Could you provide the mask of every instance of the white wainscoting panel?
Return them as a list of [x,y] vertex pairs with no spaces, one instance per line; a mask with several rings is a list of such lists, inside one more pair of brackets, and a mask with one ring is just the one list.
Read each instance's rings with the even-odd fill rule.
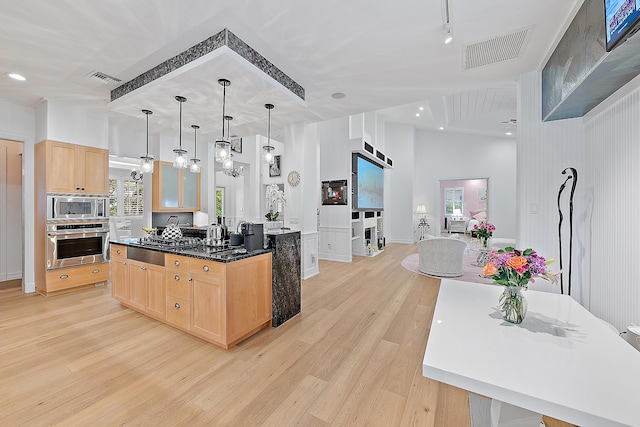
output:
[[636,214],[640,209],[640,90],[636,89],[593,117],[588,117],[585,124],[586,140],[586,161],[588,172],[585,177],[589,194],[592,199],[593,209],[589,216],[591,234],[591,279],[590,310],[597,316],[612,324],[619,330],[623,330],[630,324],[640,324],[640,278],[636,267],[640,260],[638,245],[640,238],[640,228],[636,223]]
[[318,259],[319,261],[318,250],[318,235],[317,231],[312,233],[301,233],[301,251],[302,263],[301,267],[302,279],[305,280],[318,274],[319,274]]
[[351,228],[341,227],[319,227],[319,258],[325,260],[345,262],[351,262]]

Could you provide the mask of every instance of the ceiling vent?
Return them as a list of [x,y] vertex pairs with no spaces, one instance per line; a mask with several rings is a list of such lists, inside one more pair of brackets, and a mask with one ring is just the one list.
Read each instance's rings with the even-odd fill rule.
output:
[[101,72],[95,70],[86,75],[91,79],[96,80],[102,83],[107,85],[114,86],[118,85],[121,81],[121,80]]
[[464,46],[464,60],[463,69],[468,70],[516,58],[518,57],[526,44],[533,26],[531,26],[506,35],[500,36],[484,41]]

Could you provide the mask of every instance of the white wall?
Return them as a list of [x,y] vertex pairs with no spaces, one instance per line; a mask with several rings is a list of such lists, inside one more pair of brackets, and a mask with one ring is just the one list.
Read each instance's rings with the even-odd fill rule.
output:
[[423,182],[415,179],[414,175],[422,166],[416,167],[415,150],[415,129],[411,126],[388,123],[384,127],[385,154],[393,160],[394,169],[384,169],[385,181],[383,223],[384,236],[387,242],[414,243],[413,221],[415,209],[418,202],[414,203],[414,193],[416,189],[425,186]]
[[352,188],[351,173],[351,148],[349,136],[349,126],[348,117],[318,123],[317,127],[320,150],[319,155],[320,159],[319,180],[316,184],[317,192],[317,201],[320,211],[319,242],[319,257],[323,259],[346,262],[351,262],[351,214],[352,204],[350,190],[348,205],[328,206],[322,206],[320,200],[320,191],[321,181],[348,179],[349,190]]
[[0,138],[22,142],[23,146],[22,166],[23,188],[22,208],[23,216],[23,228],[21,232],[24,246],[23,267],[23,292],[35,292],[34,261],[34,202],[33,197],[26,196],[34,194],[34,161],[35,127],[36,116],[34,108],[29,107],[0,99]]
[[22,194],[22,143],[0,139],[0,281],[18,279],[22,278],[23,255]]
[[[430,230],[436,235],[439,231],[440,217],[438,208],[440,204],[439,180],[446,180],[488,178],[488,219],[496,226],[495,237],[512,238],[516,236],[516,143],[513,139],[507,138],[434,131],[418,130],[416,134],[413,178],[414,182],[413,192],[415,204],[424,203],[433,219]],[[415,212],[415,206],[406,205],[406,209],[410,208]]]
[[[557,198],[559,189],[567,176],[561,173],[566,167],[577,168],[578,179],[574,197],[572,281],[571,295],[579,302],[584,303],[582,295],[588,291],[588,275],[583,274],[588,262],[586,256],[585,211],[586,207],[584,178],[591,172],[584,167],[584,141],[582,119],[563,120],[543,123],[541,119],[541,73],[529,73],[521,76],[519,90],[518,190],[518,246],[523,249],[531,247],[547,259],[554,258],[559,261],[551,266],[551,270],[560,271],[558,228],[559,219]],[[564,293],[568,293],[569,251],[569,214],[568,199],[571,188],[564,189],[561,205],[564,217],[563,226],[563,275]],[[560,292],[560,287],[540,279],[531,288],[553,292]]]
[[42,110],[46,110],[46,121],[41,122],[42,116],[38,116],[37,131],[38,141],[46,139],[94,147],[105,149],[109,149],[109,121],[107,115],[100,115],[91,113],[83,109],[73,106],[55,101],[48,100],[37,109]]
[[640,207],[640,167],[640,129],[638,125],[640,114],[640,79],[636,78],[587,115],[585,119],[585,171],[582,183],[585,189],[584,207],[580,213],[585,216],[584,239],[588,240],[587,273],[590,277],[590,293],[585,296],[585,304],[591,312],[613,324],[621,331],[631,324],[640,325],[640,286],[637,273],[638,253],[637,243],[640,239],[640,228],[635,226],[635,213]]

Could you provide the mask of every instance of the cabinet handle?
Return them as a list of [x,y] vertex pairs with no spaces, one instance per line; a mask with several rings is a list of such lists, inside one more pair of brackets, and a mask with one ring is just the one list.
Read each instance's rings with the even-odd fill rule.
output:
[[100,270],[99,269],[95,269],[91,272],[95,274],[96,274],[100,272]]
[[175,260],[174,263],[174,265],[178,266],[180,265],[180,261],[179,260]]
[[127,263],[125,262],[121,263],[124,265],[127,265]]
[[144,266],[139,267],[142,269],[140,270],[145,270],[148,268]]
[[66,274],[64,274],[60,276],[60,279],[67,279],[69,276]]
[[175,281],[179,281],[180,280],[180,276],[179,275],[175,275],[174,278]]
[[194,280],[190,277],[188,280],[190,282]]
[[174,306],[176,309],[180,309],[180,305],[179,303],[175,303]]
[[121,254],[121,250],[119,249],[117,249],[116,253],[119,254]]
[[204,264],[203,269],[206,273],[207,272],[209,271],[209,266],[205,265]]

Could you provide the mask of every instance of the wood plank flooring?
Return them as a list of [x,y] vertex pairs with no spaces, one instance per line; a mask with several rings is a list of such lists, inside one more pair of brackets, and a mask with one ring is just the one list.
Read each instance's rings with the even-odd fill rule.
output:
[[372,258],[355,257],[353,264],[320,261],[321,274],[302,283],[302,314],[279,327],[264,330],[229,350],[223,350],[121,306],[111,298],[109,285],[52,297],[22,293],[18,287],[0,291],[0,425],[5,426],[97,426],[124,425],[149,426],[429,426],[469,427],[468,393],[422,377],[421,366],[440,280],[413,273],[399,266],[404,257],[416,251],[415,245],[389,244],[384,253]]

